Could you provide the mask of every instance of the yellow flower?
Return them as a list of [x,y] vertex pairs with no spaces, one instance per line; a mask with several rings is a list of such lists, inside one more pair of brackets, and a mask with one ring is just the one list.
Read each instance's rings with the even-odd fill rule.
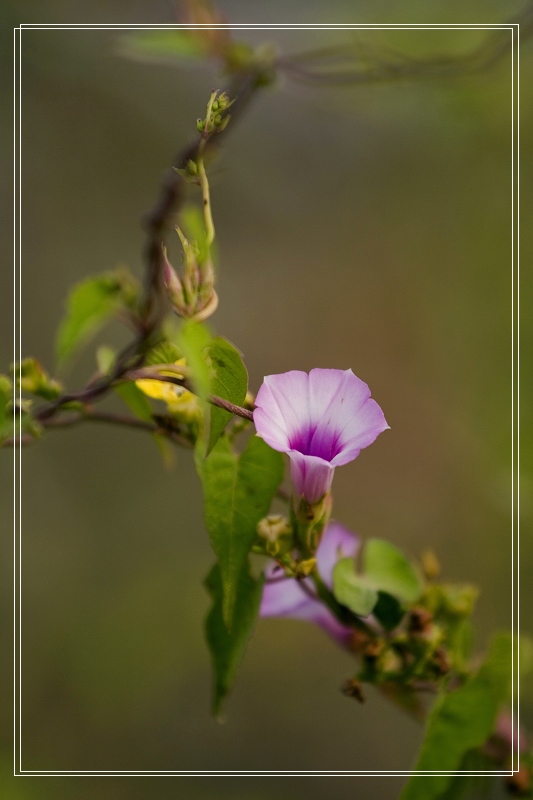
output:
[[[154,399],[160,400],[166,403],[171,414],[178,417],[185,422],[193,422],[199,418],[201,411],[198,399],[195,395],[183,387],[170,383],[153,379],[140,379],[135,382],[138,388],[146,395]],[[182,358],[174,362],[177,366],[185,366],[186,360]],[[168,372],[167,374],[175,376],[177,374]],[[166,373],[162,371],[163,376]]]

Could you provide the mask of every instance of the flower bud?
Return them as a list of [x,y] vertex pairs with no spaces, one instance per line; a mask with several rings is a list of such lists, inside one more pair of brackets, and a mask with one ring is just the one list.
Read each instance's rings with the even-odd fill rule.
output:
[[164,283],[167,290],[168,296],[171,303],[178,312],[184,305],[184,300],[183,289],[181,281],[168,259],[166,249],[163,245],[164,270],[163,275]]
[[361,703],[365,703],[365,698],[363,693],[362,686],[361,682],[356,678],[350,678],[346,680],[341,688],[342,693],[349,697],[354,699]]
[[43,368],[38,360],[30,357],[24,359],[19,363],[11,365],[11,369],[15,380],[16,386],[23,391],[43,398],[49,400],[54,400],[61,394],[62,388],[61,384],[56,380],[51,378]]
[[213,265],[210,259],[199,265],[198,260],[198,247],[187,240],[180,228],[176,228],[182,244],[184,260],[184,269],[183,278],[179,277],[167,258],[167,251],[163,246],[164,268],[164,281],[171,304],[178,315],[187,319],[193,319],[197,321],[203,321],[212,315],[218,307],[218,296],[214,288],[215,276]]
[[257,531],[258,535],[270,541],[274,541],[280,536],[290,534],[292,533],[292,528],[287,518],[281,515],[268,515],[259,522],[257,526]]
[[295,573],[296,577],[300,579],[308,577],[312,573],[315,568],[318,560],[314,557],[301,561],[296,564]]
[[283,515],[269,515],[258,522],[257,531],[258,536],[262,541],[261,543],[269,555],[275,556],[290,549],[292,536],[292,527],[289,521]]
[[423,553],[421,559],[423,572],[427,580],[431,581],[435,580],[439,577],[441,570],[440,564],[434,552],[427,548]]

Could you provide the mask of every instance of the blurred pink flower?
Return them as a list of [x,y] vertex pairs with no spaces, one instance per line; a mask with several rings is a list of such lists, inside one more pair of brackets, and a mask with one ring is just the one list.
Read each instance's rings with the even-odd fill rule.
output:
[[371,397],[369,387],[349,370],[314,369],[308,374],[299,370],[265,377],[255,401],[254,422],[258,434],[274,449],[289,454],[291,466],[291,477],[296,498],[303,496],[309,504],[318,502],[330,489],[335,467],[349,463],[359,455],[360,450],[371,444],[381,432],[389,427],[379,406]]
[[[316,598],[313,582],[309,577],[301,581],[293,578],[285,578],[281,567],[272,562],[265,570],[266,582],[264,588],[260,611],[261,617],[283,617],[301,619],[317,624],[338,641],[341,645],[346,646],[353,632],[352,628],[342,625],[323,603]],[[326,528],[316,554],[318,571],[324,583],[331,589],[333,568],[340,558],[355,556],[360,544],[359,538],[338,523],[330,522]]]

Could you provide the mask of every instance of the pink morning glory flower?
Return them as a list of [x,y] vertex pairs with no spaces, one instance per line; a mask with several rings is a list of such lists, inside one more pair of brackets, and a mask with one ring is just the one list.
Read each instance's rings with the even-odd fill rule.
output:
[[[317,624],[342,645],[347,646],[353,632],[352,628],[342,625],[327,607],[315,598],[314,582],[309,578],[300,581],[293,578],[285,578],[283,569],[273,562],[265,571],[266,582],[264,587],[260,611],[261,617],[283,617],[301,619]],[[318,571],[325,584],[331,589],[333,568],[338,560],[345,557],[355,557],[360,543],[358,538],[339,523],[330,522],[326,528],[316,553]]]
[[255,401],[254,421],[257,432],[273,449],[287,453],[290,459],[293,488],[297,498],[303,496],[310,505],[319,501],[330,489],[335,468],[356,459],[362,449],[370,445],[380,433],[389,427],[379,406],[370,396],[370,389],[350,370],[314,369],[308,374],[299,370],[265,377]]

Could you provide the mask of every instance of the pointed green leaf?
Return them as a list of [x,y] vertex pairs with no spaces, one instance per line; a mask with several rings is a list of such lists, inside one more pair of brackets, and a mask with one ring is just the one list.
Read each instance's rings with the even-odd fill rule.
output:
[[13,387],[11,381],[7,375],[0,374],[0,427],[4,425],[8,415],[8,405],[13,398]]
[[56,341],[56,351],[58,362],[64,362],[75,349],[92,335],[122,307],[132,307],[138,288],[136,281],[124,270],[118,270],[114,272],[106,273],[91,277],[77,284],[71,291],[67,300],[67,313],[59,328]]
[[209,255],[213,256],[214,244],[208,245],[203,214],[199,207],[194,205],[186,205],[181,212],[181,225],[189,242],[194,242],[198,249],[198,254],[197,259],[199,264],[203,264]]
[[220,439],[204,462],[196,461],[204,492],[204,515],[207,530],[220,567],[224,592],[223,607],[223,616],[226,626],[231,627],[236,600],[238,581],[255,538],[257,524],[268,512],[276,490],[283,477],[283,458],[281,454],[273,450],[259,437],[250,437],[246,448],[240,456],[235,455],[226,437]]
[[373,610],[373,614],[386,631],[391,631],[399,625],[405,614],[405,609],[395,597],[383,591],[379,591],[377,603]]
[[212,660],[214,675],[213,714],[219,718],[223,702],[233,682],[255,624],[261,599],[263,580],[255,581],[250,575],[246,563],[237,580],[232,624],[230,633],[223,618],[223,586],[220,568],[217,563],[206,578],[205,585],[214,603],[205,620],[205,633]]
[[[248,375],[239,353],[236,348],[222,337],[217,337],[212,340],[207,349],[213,373],[211,387],[212,393],[240,406],[244,403],[248,385]],[[232,416],[231,412],[211,405],[210,414],[209,434],[207,448],[207,455],[210,453]]]
[[345,606],[359,616],[368,616],[372,611],[378,600],[378,592],[368,584],[364,577],[356,574],[353,558],[342,558],[336,564],[333,571],[333,592],[338,602]]
[[437,800],[447,791],[453,776],[441,773],[458,771],[463,758],[467,752],[484,744],[493,730],[499,705],[508,697],[511,680],[512,637],[506,633],[494,637],[487,659],[476,674],[458,689],[441,695],[435,702],[428,719],[425,738],[414,771],[436,771],[442,774],[417,776],[413,775],[405,787],[400,800]]
[[366,544],[363,557],[364,574],[375,588],[388,593],[405,602],[413,602],[417,600],[422,591],[421,581],[415,569],[405,556],[397,547],[382,539],[370,539]]
[[23,392],[30,393],[48,400],[54,400],[62,393],[62,385],[56,380],[51,378],[43,368],[38,360],[34,358],[28,357],[19,362],[11,365],[12,374],[17,388],[21,388]]
[[96,352],[96,360],[99,372],[104,375],[109,374],[116,358],[116,353],[114,349],[106,345],[101,345]]
[[151,63],[166,63],[186,59],[202,59],[207,53],[207,43],[197,33],[184,30],[157,30],[153,31],[130,33],[119,38],[119,51],[121,55],[134,60],[143,61]]
[[[116,385],[115,391],[138,418],[147,421],[153,421],[153,414],[151,406],[147,398],[141,390],[132,382]],[[153,439],[162,457],[165,466],[170,467],[174,464],[174,451],[171,444],[166,436],[158,433],[153,433]]]
[[178,338],[178,344],[186,359],[186,363],[191,373],[191,379],[195,392],[201,399],[206,400],[212,390],[211,385],[212,379],[211,370],[206,357],[206,348],[210,345],[212,338],[208,328],[200,322],[188,321],[181,326]]
[[145,365],[170,364],[174,363],[183,356],[182,352],[174,342],[168,340],[164,340],[147,352]]
[[495,761],[477,749],[466,753],[461,761],[458,771],[468,773],[453,775],[444,793],[438,795],[438,800],[461,800],[467,797],[487,798],[492,796],[494,778],[486,774],[471,774],[477,771],[488,773],[495,770]]
[[116,386],[115,391],[121,398],[135,415],[137,417],[146,421],[152,421],[153,418],[152,409],[147,398],[141,390],[136,386],[134,382],[125,382]]

